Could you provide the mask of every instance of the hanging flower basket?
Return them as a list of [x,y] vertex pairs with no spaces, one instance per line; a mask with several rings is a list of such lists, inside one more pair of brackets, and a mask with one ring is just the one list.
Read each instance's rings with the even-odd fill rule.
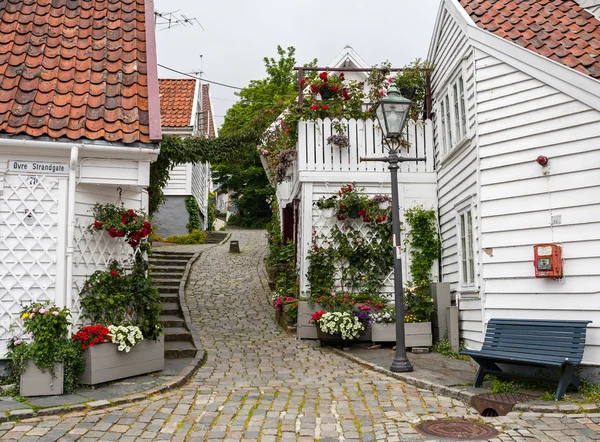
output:
[[378,208],[382,210],[387,210],[389,206],[389,202],[387,201],[379,203],[378,204]]
[[324,218],[329,219],[333,217],[334,215],[335,209],[333,208],[323,208],[325,209],[321,209],[321,213]]

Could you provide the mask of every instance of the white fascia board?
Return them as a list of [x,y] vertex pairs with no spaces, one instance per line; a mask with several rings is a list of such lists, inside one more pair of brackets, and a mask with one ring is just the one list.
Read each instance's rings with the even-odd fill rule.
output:
[[468,31],[469,40],[473,46],[558,90],[595,109],[600,111],[600,82],[567,66],[550,59],[477,27],[476,25],[471,25]]
[[196,124],[197,120],[195,117],[198,110],[199,99],[200,81],[196,79],[194,96],[193,101],[193,106],[190,119],[190,126],[194,128]]
[[343,63],[348,59],[358,68],[370,69],[370,67],[350,46],[346,46],[334,59],[328,66],[335,68],[339,68],[343,67]]
[[442,29],[442,22],[443,13],[445,10],[450,14],[464,34],[467,34],[469,26],[476,26],[472,19],[458,2],[458,0],[441,0],[439,9],[429,49],[427,59],[430,61],[434,60],[436,53],[436,48]]
[[161,129],[163,135],[189,136],[193,136],[193,127],[164,127]]

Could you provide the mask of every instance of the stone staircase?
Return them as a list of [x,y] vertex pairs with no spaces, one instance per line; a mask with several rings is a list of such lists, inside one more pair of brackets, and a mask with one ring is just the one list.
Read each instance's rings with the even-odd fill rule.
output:
[[190,253],[161,251],[155,249],[149,261],[152,279],[158,290],[163,304],[163,310],[160,320],[163,327],[165,339],[165,359],[194,358],[196,351],[192,336],[186,324],[180,307],[179,296],[179,287],[187,264],[194,254]]
[[225,240],[226,236],[227,237],[228,233],[224,232],[223,232],[212,231],[207,233],[207,236],[205,240],[205,244],[218,244]]

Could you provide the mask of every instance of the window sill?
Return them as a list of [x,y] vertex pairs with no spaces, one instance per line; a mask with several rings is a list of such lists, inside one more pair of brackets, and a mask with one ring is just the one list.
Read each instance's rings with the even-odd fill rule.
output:
[[448,152],[442,157],[440,161],[440,165],[442,166],[456,156],[467,146],[470,145],[472,138],[467,135],[459,142]]
[[457,293],[458,291],[462,297],[467,298],[478,298],[479,296],[479,289],[475,287],[466,287],[462,288],[462,287],[457,289]]

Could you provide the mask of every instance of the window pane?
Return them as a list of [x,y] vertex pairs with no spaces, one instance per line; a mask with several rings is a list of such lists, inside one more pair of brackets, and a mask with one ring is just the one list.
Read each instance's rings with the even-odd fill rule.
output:
[[443,153],[446,153],[448,149],[447,146],[446,134],[446,130],[445,111],[444,103],[443,100],[440,104],[441,114],[441,135],[442,139],[441,142]]
[[449,149],[453,147],[453,141],[451,127],[451,122],[450,107],[449,96],[447,95],[445,96],[446,118],[446,131]]
[[455,119],[454,123],[455,129],[455,133],[458,139],[462,139],[462,133],[460,125],[461,117],[459,107],[459,94],[457,84],[453,84],[454,117]]
[[460,102],[461,112],[461,139],[466,133],[466,109],[464,91],[464,81],[461,75],[458,80]]
[[473,245],[472,222],[472,215],[470,209],[466,214],[468,228],[467,229],[467,240],[469,267],[469,282],[474,284],[474,275],[475,271],[474,262],[473,249],[474,249]]
[[467,249],[465,227],[465,213],[460,216],[460,238],[462,251],[461,255],[462,269],[461,281],[465,284],[468,280],[467,271],[468,268],[467,263]]

